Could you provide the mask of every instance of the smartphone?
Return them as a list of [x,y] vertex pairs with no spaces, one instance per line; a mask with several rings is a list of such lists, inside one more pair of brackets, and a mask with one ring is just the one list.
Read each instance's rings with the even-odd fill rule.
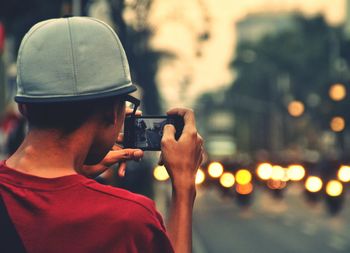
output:
[[129,116],[125,118],[124,129],[124,139],[123,144],[124,148],[134,148],[144,150],[155,151],[159,151],[161,148],[161,141],[163,134],[163,129],[166,124],[173,124],[176,130],[175,137],[176,140],[179,139],[183,130],[184,124],[183,118],[179,116]]

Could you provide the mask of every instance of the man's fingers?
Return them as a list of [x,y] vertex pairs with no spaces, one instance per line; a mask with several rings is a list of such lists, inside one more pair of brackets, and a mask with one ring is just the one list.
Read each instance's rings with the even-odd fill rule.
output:
[[125,176],[126,168],[126,162],[121,162],[119,165],[118,171],[118,175],[119,177],[123,177]]
[[124,134],[123,133],[119,133],[117,139],[117,141],[115,142],[122,144],[124,139]]
[[[124,177],[125,176],[126,168],[127,168],[126,164],[126,160],[133,160],[138,161],[143,157],[144,153],[142,150],[136,149],[122,149],[124,150],[116,151],[117,152],[120,152],[120,156],[121,158],[119,163],[118,174],[120,177]],[[124,151],[122,152],[119,151]]]
[[175,141],[175,136],[176,130],[174,126],[170,124],[166,124],[163,129],[163,133],[162,142],[163,144],[169,141]]
[[[127,107],[125,110],[125,114],[128,115],[132,114],[133,110],[132,108]],[[142,115],[142,111],[141,110],[137,110],[135,114],[135,115],[140,116]]]
[[143,157],[144,153],[142,150],[138,149],[120,149],[116,144],[113,148],[113,150],[109,152],[106,156],[104,160],[104,165],[106,166],[110,166],[119,162],[127,160],[133,160],[137,161],[141,159]]
[[130,159],[137,160],[141,159],[143,157],[144,153],[142,150],[138,149],[121,149],[123,150],[115,151],[119,153],[121,159],[125,159],[130,160]]
[[195,131],[196,131],[195,116],[193,110],[184,108],[173,108],[166,113],[169,115],[178,115],[183,117],[184,121],[184,127],[183,132],[187,133],[185,132],[191,133]]

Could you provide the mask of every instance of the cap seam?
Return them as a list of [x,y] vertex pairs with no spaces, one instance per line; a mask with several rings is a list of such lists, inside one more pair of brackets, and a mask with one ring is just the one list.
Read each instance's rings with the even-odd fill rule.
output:
[[39,29],[49,23],[53,22],[55,20],[50,20],[47,22],[45,22],[37,27],[31,31],[30,29],[28,32],[29,33],[28,35],[23,42],[23,44],[20,48],[19,54],[18,55],[18,59],[19,59],[18,63],[20,70],[19,75],[18,73],[19,81],[21,83],[21,87],[24,94],[25,92],[25,90],[23,85],[22,84],[22,80],[21,76],[23,73],[22,55],[25,45],[26,47],[27,42],[32,35]]
[[117,96],[125,94],[128,94],[136,90],[136,87],[133,85],[125,85],[125,86],[116,90],[110,90],[110,91],[97,94],[93,93],[83,95],[75,96],[68,96],[64,97],[60,96],[51,96],[43,97],[37,98],[39,97],[23,96],[17,96],[15,97],[15,101],[19,103],[47,103],[64,102],[85,101],[90,100],[107,97],[113,96]]
[[78,95],[77,82],[76,64],[75,54],[74,53],[73,42],[71,28],[70,24],[70,20],[68,17],[67,19],[68,28],[69,32],[69,36],[71,48],[72,64],[72,70],[74,78],[74,82],[73,87],[75,91],[75,94]]
[[[119,50],[119,54],[121,58],[122,59],[124,58],[122,54],[122,51],[124,51],[124,48],[121,47],[121,42],[118,37],[115,36],[115,32],[111,27],[107,25],[103,22],[97,19],[88,17],[90,18],[89,19],[96,21],[101,24],[109,30],[113,38],[117,43]],[[124,61],[122,60],[122,64],[124,72],[124,78],[126,79],[128,77],[126,73],[126,70]],[[125,57],[126,59],[126,56]]]
[[[110,92],[117,91],[130,87],[132,87],[132,82],[129,82],[121,86],[116,89],[112,89],[105,91],[101,92],[100,90],[99,94],[109,93]],[[39,98],[48,98],[53,97],[51,98],[60,97],[66,97],[63,95],[62,94],[60,95],[54,95],[42,96]],[[97,93],[95,92],[90,92],[88,93],[83,93],[78,95],[82,97],[85,96],[94,95]],[[23,95],[19,97],[27,97],[29,98],[33,96],[23,96]],[[72,97],[72,95],[71,94],[66,96],[67,97]]]

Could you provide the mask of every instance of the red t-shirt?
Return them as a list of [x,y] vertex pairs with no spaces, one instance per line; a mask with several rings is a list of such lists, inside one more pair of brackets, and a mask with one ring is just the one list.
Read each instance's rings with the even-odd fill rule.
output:
[[28,253],[132,253],[137,252],[148,253],[163,253],[174,252],[165,230],[161,216],[156,210],[153,201],[145,197],[118,188],[102,185],[81,175],[73,175],[55,178],[43,178],[21,173],[5,166],[5,162],[0,162],[0,192],[11,218]]

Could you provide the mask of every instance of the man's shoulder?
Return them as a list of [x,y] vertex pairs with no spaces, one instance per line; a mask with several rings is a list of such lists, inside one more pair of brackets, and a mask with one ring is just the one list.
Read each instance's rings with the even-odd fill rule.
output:
[[167,235],[163,220],[161,216],[156,209],[154,202],[150,199],[142,195],[136,194],[126,190],[114,187],[103,185],[93,180],[89,180],[83,185],[88,189],[94,192],[94,194],[88,194],[94,196],[101,202],[109,202],[105,207],[109,210],[104,209],[103,215],[104,219],[103,223],[105,227],[110,227],[112,231],[116,230],[115,234],[122,232],[123,238],[132,238],[143,253],[145,246],[148,252],[174,252],[172,248],[171,243]]
[[84,183],[85,187],[93,192],[96,198],[103,199],[106,201],[104,204],[108,204],[113,208],[118,208],[121,204],[124,209],[132,210],[142,212],[147,212],[153,215],[158,215],[155,206],[154,201],[142,195],[130,192],[130,191],[123,189],[106,185],[101,184],[93,180],[89,180]]

